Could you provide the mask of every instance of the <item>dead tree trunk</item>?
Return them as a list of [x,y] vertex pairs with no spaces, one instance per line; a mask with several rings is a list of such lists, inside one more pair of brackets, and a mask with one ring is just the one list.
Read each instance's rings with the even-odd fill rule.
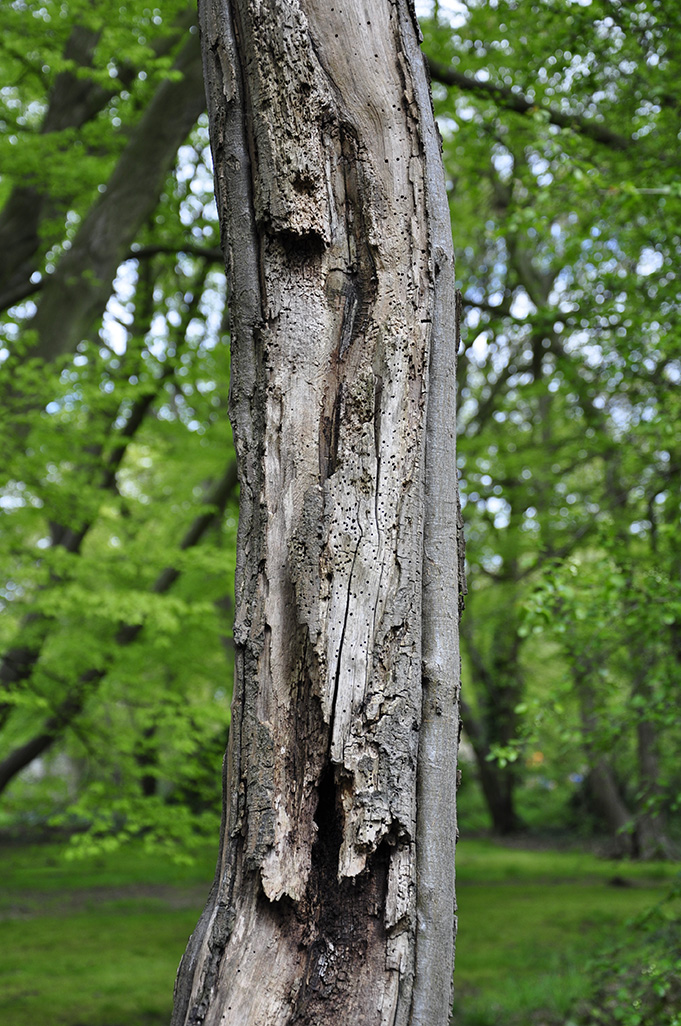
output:
[[204,0],[200,14],[218,202],[232,301],[232,421],[240,468],[241,498],[236,585],[234,702],[225,777],[225,811],[218,868],[210,898],[179,969],[173,1024],[297,1024],[446,1026],[450,1011],[454,921],[455,768],[458,726],[458,550],[453,398],[455,323],[451,236],[439,147],[414,19],[406,0],[351,1],[336,7],[315,0]]

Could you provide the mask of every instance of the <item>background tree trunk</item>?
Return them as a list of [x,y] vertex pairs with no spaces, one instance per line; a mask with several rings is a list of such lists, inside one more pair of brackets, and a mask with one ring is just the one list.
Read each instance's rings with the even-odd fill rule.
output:
[[509,761],[503,766],[496,756],[494,746],[504,748],[512,744],[517,735],[518,715],[515,710],[522,697],[524,689],[523,674],[520,663],[520,639],[515,621],[508,617],[496,624],[491,649],[484,653],[475,639],[475,613],[467,615],[463,635],[471,668],[471,682],[478,697],[478,712],[474,711],[466,700],[461,702],[464,728],[473,748],[481,790],[489,813],[493,833],[503,836],[522,830],[524,825],[516,810],[515,795],[518,776],[517,764]]
[[[232,297],[232,423],[240,464],[241,501],[236,581],[235,688],[225,784],[226,809],[218,868],[211,896],[179,969],[173,1023],[290,1023],[417,1024],[443,1026],[449,1020],[454,922],[455,761],[457,738],[457,496],[454,463],[453,381],[455,354],[453,263],[443,172],[414,18],[406,2],[351,3],[339,9],[315,2],[207,0],[201,7],[201,24],[218,202]],[[417,841],[417,799],[437,821],[432,843]],[[443,480],[425,490],[427,461],[438,461]],[[440,401],[425,420],[430,369]],[[448,336],[450,347],[431,362],[431,341],[440,347]],[[436,568],[445,544],[449,547],[441,575]],[[429,517],[424,568],[424,507]]]
[[575,691],[578,698],[582,723],[584,751],[589,765],[588,780],[590,791],[601,816],[611,836],[613,851],[618,857],[631,857],[637,855],[634,833],[634,818],[623,795],[609,759],[598,748],[594,741],[598,736],[598,718],[593,684],[594,670],[589,661],[575,655],[574,672]]

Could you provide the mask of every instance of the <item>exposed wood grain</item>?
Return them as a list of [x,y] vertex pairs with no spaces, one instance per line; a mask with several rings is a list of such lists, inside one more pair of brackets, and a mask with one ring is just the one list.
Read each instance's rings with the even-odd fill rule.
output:
[[436,139],[420,56],[415,53],[415,27],[406,3],[356,0],[338,5],[304,0],[204,0],[201,21],[218,199],[232,298],[233,383],[231,413],[239,458],[242,490],[236,596],[234,709],[225,784],[227,807],[216,883],[179,973],[173,1022],[265,1026],[283,1023],[400,1026],[409,1022],[415,956],[417,771],[422,699],[422,583],[426,392],[436,297],[435,278],[443,262],[433,251],[425,149]]

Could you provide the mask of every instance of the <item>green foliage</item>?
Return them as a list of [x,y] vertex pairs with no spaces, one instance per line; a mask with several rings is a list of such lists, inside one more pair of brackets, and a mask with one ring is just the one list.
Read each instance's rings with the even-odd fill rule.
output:
[[[496,760],[498,791],[527,781],[532,748],[543,753],[545,773],[581,774],[616,741],[622,791],[636,821],[652,804],[668,812],[676,799],[677,701],[670,684],[678,673],[679,542],[678,329],[681,294],[678,287],[679,218],[677,117],[681,80],[668,43],[679,28],[679,12],[670,4],[556,0],[546,3],[502,1],[462,4],[448,19],[439,7],[423,24],[448,177],[459,282],[464,294],[466,328],[459,363],[459,451],[470,574],[468,607],[464,621],[465,723],[479,761]],[[642,767],[631,709],[643,709],[660,757],[655,787]]]
[[[3,462],[1,483],[0,598],[2,602],[0,694],[0,776],[26,746],[48,739],[0,799],[0,824],[13,830],[48,822],[76,830],[76,850],[87,852],[142,835],[148,845],[186,853],[200,836],[216,834],[220,815],[222,757],[228,729],[232,663],[231,633],[237,493],[227,406],[229,359],[225,298],[205,115],[178,152],[169,151],[153,217],[141,221],[131,251],[110,284],[110,298],[91,306],[71,352],[53,353],[42,345],[39,310],[63,264],[80,246],[80,229],[106,199],[107,188],[124,148],[151,102],[179,75],[174,60],[195,28],[193,6],[174,0],[161,10],[134,3],[33,3],[15,0],[0,11],[0,164],[0,245],[11,261],[0,260],[0,340]],[[95,282],[85,254],[77,283],[84,291]],[[115,223],[95,245],[116,249]]]
[[578,1010],[577,1021],[578,1026],[646,1026],[653,1023],[657,1026],[678,1026],[681,1022],[681,907],[679,903],[681,888],[678,881],[667,900],[630,921],[616,943],[603,950],[589,967],[589,993]]
[[[441,129],[466,324],[459,368],[459,447],[471,588],[464,623],[465,722],[496,829],[541,825],[582,831],[603,825],[587,788],[594,761],[608,759],[631,815],[631,830],[654,813],[662,824],[680,801],[677,667],[681,661],[678,518],[681,453],[679,447],[678,258],[681,199],[677,179],[679,72],[668,47],[680,14],[660,3],[471,1],[450,15],[436,4],[422,25]],[[39,314],[51,285],[78,248],[83,226],[106,199],[117,163],[152,101],[181,74],[174,63],[193,27],[193,7],[176,0],[160,9],[132,3],[14,0],[0,10],[0,344],[2,403],[0,641],[5,657],[0,704],[0,763],[49,728],[55,735],[38,761],[0,798],[0,824],[18,826],[48,819],[92,830],[82,846],[140,834],[176,846],[216,822],[221,752],[228,726],[231,667],[230,631],[237,487],[210,500],[233,457],[227,416],[228,328],[205,116],[165,166],[155,211],[143,221],[103,300],[93,300],[71,352],[42,352]],[[461,794],[474,823],[486,822],[477,799]],[[646,726],[654,770],[641,754],[641,722]],[[77,274],[84,292],[95,276],[84,259]],[[117,246],[114,229],[96,245]]]
[[24,1],[4,4],[1,16],[2,40],[0,47],[0,165],[2,169],[0,199],[6,199],[13,185],[30,186],[49,196],[52,209],[40,229],[44,252],[52,246],[50,264],[63,247],[64,232],[69,239],[112,168],[112,161],[125,143],[125,129],[135,123],[158,82],[168,75],[174,49],[182,34],[178,23],[187,6],[179,0],[164,5],[163,14],[137,3],[123,4],[107,1],[71,0],[68,5],[51,1],[39,3]]

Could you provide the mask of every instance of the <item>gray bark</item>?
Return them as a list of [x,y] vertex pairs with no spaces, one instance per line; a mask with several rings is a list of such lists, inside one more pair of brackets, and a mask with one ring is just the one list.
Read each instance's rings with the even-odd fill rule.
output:
[[[313,0],[205,0],[200,13],[218,205],[230,279],[233,377],[231,413],[240,469],[241,499],[236,588],[234,701],[225,776],[225,819],[215,883],[178,974],[173,1024],[407,1024],[448,1022],[453,952],[454,783],[457,734],[457,516],[453,437],[454,312],[451,244],[439,148],[412,14],[405,3],[352,1],[339,8]],[[430,845],[416,833],[426,826],[416,810],[420,802],[442,820]],[[426,491],[426,467],[440,463],[444,480]],[[429,368],[439,396],[426,421]],[[431,521],[424,555],[424,502]]]
[[[448,1022],[452,1007],[454,951],[456,931],[455,869],[457,760],[460,729],[459,699],[460,681],[459,620],[465,589],[463,526],[458,494],[456,455],[456,424],[452,409],[452,396],[456,395],[456,365],[461,315],[461,296],[455,292],[450,216],[438,143],[432,138],[424,149],[430,240],[434,256],[435,283],[426,429],[422,631],[423,699],[418,762],[417,801],[417,936],[415,976],[410,1026],[425,1026]],[[428,97],[421,94],[422,107],[427,107]]]

